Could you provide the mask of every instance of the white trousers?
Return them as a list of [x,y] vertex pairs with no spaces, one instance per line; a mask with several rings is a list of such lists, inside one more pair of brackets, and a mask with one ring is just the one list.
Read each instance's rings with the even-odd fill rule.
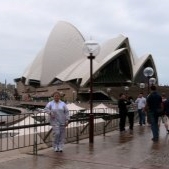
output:
[[65,126],[63,125],[54,125],[53,128],[53,148],[57,148],[62,150],[64,145],[65,139]]

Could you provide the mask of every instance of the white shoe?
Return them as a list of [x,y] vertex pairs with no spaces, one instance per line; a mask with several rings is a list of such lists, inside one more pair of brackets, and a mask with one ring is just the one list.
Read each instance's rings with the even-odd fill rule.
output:
[[59,152],[63,152],[63,149],[61,148],[58,149]]
[[55,148],[54,149],[55,152],[59,152],[59,150],[57,147]]

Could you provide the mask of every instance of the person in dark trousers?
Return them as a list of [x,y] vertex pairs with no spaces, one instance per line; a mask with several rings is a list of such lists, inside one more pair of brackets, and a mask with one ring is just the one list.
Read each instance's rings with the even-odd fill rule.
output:
[[162,117],[162,122],[164,123],[166,130],[167,134],[169,134],[169,98],[167,98],[165,93],[162,93],[163,108],[163,111],[164,113]]
[[125,127],[127,112],[127,105],[130,104],[127,100],[126,97],[126,95],[122,93],[120,93],[118,103],[119,113],[120,119],[119,124],[120,132],[123,133],[125,132]]
[[128,99],[129,104],[128,102],[129,105],[127,106],[128,108],[127,115],[129,122],[130,135],[131,134],[133,134],[134,118],[134,114],[136,110],[136,103],[135,105],[134,100],[132,96],[129,96]]
[[151,128],[153,136],[152,141],[154,141],[155,142],[159,140],[159,133],[158,118],[159,118],[158,113],[159,110],[162,109],[162,98],[160,94],[159,95],[157,91],[156,90],[156,86],[152,85],[154,86],[151,86],[151,92],[147,98],[146,105],[147,110],[148,108],[148,113],[150,118],[151,126]]
[[162,116],[159,116],[158,122],[159,128],[162,122],[165,126],[168,133],[169,130],[168,129],[168,124],[167,120],[168,122],[167,118],[168,119],[166,115],[165,114],[164,105],[167,99],[165,93],[164,92],[162,93],[161,94],[163,107],[163,111],[161,115]]

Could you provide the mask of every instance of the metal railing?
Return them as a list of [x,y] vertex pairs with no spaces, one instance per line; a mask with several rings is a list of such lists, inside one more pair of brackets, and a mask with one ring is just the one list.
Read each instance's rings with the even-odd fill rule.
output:
[[[52,146],[52,128],[49,123],[48,116],[46,113],[40,112],[34,111],[36,112],[31,112],[23,114],[0,116],[0,152],[18,149],[28,152],[33,152],[33,154],[37,154],[38,149],[43,149]],[[70,119],[68,127],[66,129],[66,143],[71,142],[79,143],[80,140],[89,137],[89,118],[90,110],[84,111],[70,111]],[[110,109],[104,109],[94,109],[94,134],[97,135],[101,134],[105,135],[105,133],[114,130],[118,128],[118,120],[119,116],[117,113],[113,113]]]

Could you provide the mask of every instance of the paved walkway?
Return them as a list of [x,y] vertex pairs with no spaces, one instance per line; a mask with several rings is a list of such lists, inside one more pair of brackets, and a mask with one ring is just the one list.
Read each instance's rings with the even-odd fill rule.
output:
[[133,136],[130,138],[127,132],[123,135],[120,135],[118,131],[107,133],[105,137],[101,135],[95,137],[93,146],[88,144],[88,139],[81,140],[79,144],[72,143],[65,145],[64,152],[53,152],[52,148],[47,149],[39,151],[37,156],[29,155],[28,154],[14,155],[9,156],[2,153],[0,158],[0,169],[57,169],[158,169],[169,169],[169,135],[165,131],[163,123],[160,128],[160,141],[157,143],[152,143],[151,136],[152,138],[150,127],[146,126],[135,126]]

